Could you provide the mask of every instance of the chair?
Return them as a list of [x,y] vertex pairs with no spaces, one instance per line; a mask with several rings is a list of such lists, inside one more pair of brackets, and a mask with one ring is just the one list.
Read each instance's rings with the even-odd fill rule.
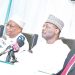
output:
[[73,39],[71,39],[61,38],[63,42],[69,46],[71,50],[68,55],[66,59],[65,60],[63,67],[63,69],[61,71],[56,74],[53,75],[75,75],[75,40]]
[[29,44],[29,52],[33,53],[32,52],[34,51],[30,50],[35,46],[37,42],[38,36],[37,34],[31,34],[27,33],[21,33],[26,36],[24,37],[26,37]]
[[75,50],[71,50],[68,55],[64,63],[63,68],[63,69],[56,74],[52,74],[55,75],[75,75]]
[[0,25],[0,37],[2,37],[4,29],[4,25]]
[[61,73],[61,75],[75,75],[75,50],[71,50],[66,59],[64,64],[63,69]]
[[75,39],[69,39],[62,37],[61,38],[61,39],[64,43],[68,45],[71,50],[74,50],[75,48]]

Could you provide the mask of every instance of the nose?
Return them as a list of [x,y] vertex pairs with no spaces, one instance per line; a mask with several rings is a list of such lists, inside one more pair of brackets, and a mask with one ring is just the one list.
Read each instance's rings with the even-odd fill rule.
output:
[[42,29],[42,33],[46,33],[46,25],[44,25]]

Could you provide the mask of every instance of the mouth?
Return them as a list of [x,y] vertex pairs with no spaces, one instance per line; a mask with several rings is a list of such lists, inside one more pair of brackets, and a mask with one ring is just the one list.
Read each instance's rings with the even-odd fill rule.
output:
[[7,31],[7,34],[12,34],[12,32],[11,31]]

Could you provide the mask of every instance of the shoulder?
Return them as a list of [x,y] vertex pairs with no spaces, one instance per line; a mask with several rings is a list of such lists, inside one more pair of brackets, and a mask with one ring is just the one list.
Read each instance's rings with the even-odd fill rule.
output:
[[70,50],[70,49],[67,44],[63,43],[64,42],[60,39],[58,40],[54,43],[54,47],[55,46],[64,50],[67,49],[65,50]]

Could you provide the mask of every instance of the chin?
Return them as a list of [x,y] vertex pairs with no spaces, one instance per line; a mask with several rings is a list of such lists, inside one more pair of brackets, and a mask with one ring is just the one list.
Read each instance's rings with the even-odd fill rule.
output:
[[46,39],[46,36],[44,35],[42,35],[42,38]]
[[14,37],[14,35],[8,34],[9,37],[12,38]]

